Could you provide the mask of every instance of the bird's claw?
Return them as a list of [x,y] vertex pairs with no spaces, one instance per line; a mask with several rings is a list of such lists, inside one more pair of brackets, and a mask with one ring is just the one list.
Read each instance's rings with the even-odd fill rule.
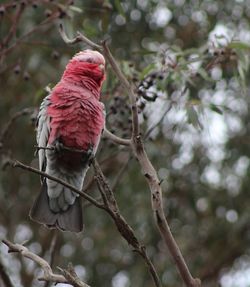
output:
[[58,140],[56,140],[54,146],[54,147],[56,153],[60,153],[65,150],[65,146],[62,144],[64,143],[62,143]]

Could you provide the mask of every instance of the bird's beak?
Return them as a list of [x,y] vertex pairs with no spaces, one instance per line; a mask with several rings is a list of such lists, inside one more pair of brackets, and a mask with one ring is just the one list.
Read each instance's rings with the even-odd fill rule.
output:
[[100,64],[99,66],[100,70],[104,73],[105,69],[105,65],[104,64]]

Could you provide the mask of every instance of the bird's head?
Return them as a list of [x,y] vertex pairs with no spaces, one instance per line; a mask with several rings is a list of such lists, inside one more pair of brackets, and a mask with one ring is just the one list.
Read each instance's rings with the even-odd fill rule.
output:
[[100,87],[105,78],[105,60],[102,54],[97,51],[95,51],[87,49],[88,50],[81,51],[74,55],[67,66],[65,71],[64,76],[72,76],[76,81],[78,76],[80,81],[82,78],[84,81],[84,77],[87,78],[94,80],[98,85]]

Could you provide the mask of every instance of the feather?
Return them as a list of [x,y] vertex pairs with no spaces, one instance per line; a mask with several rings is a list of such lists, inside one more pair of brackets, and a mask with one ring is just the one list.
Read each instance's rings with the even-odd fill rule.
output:
[[34,203],[30,211],[30,218],[35,221],[44,224],[48,227],[53,228],[57,227],[62,230],[65,231],[77,232],[81,232],[83,228],[82,213],[80,198],[79,198],[66,210],[62,210],[58,208],[58,212],[53,212],[49,204],[53,204],[58,205],[57,201],[50,201],[47,192],[47,187],[46,182],[44,179],[41,190]]

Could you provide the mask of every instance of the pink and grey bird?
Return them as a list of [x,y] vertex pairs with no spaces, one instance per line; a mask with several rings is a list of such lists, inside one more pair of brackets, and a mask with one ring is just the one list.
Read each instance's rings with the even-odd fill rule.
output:
[[[104,106],[100,101],[100,92],[102,84],[105,78],[105,61],[103,56],[99,52],[90,50],[85,50],[76,54],[69,62],[59,83],[55,86],[50,94],[42,102],[38,116],[37,127],[37,143],[39,147],[46,147],[49,149],[39,149],[38,153],[39,157],[39,169],[50,175],[64,180],[78,189],[81,189],[83,184],[86,173],[89,168],[91,158],[94,156],[98,147],[105,120]],[[79,232],[83,229],[82,212],[80,197],[75,193],[66,187],[58,183],[47,178],[42,178],[42,186],[41,191],[35,201],[30,213],[31,218],[36,221],[51,227],[56,227],[62,230],[75,232]]]

